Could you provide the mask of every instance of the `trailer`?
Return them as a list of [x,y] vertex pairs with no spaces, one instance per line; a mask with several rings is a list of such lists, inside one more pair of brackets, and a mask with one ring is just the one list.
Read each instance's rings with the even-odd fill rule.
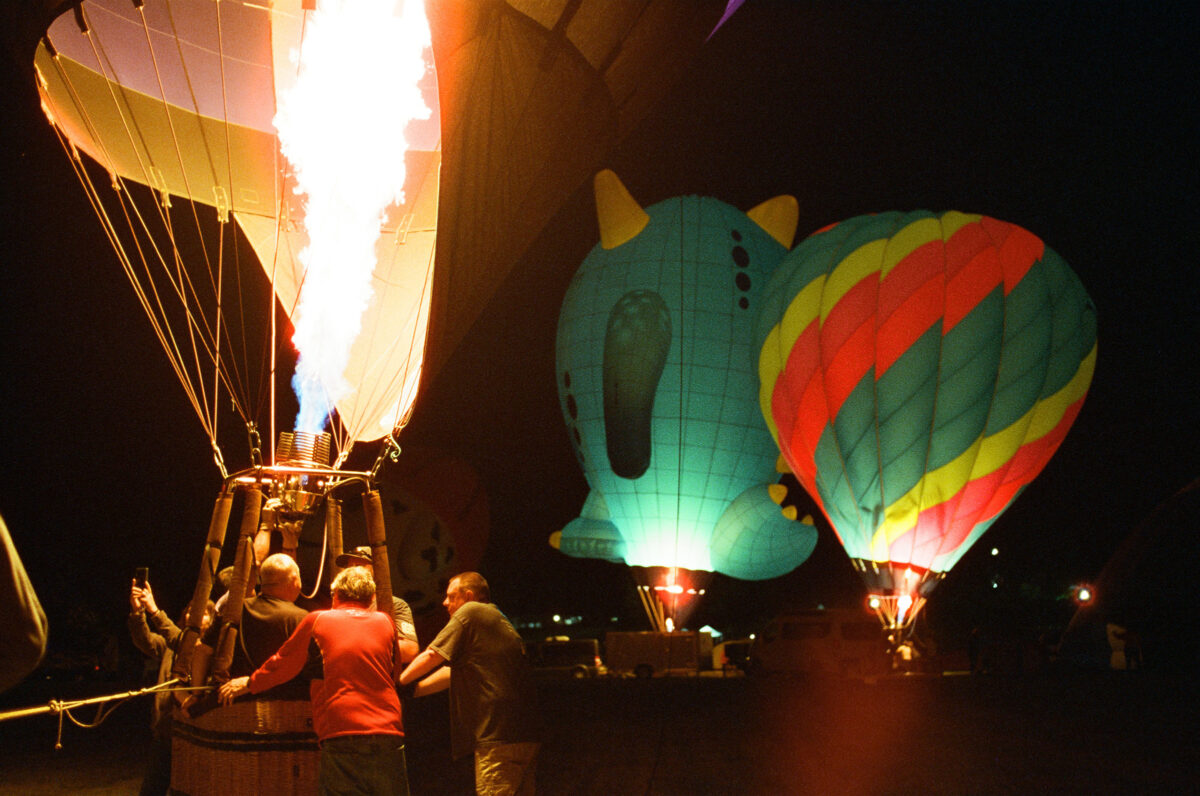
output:
[[635,676],[641,678],[660,676],[695,676],[703,665],[711,661],[712,639],[708,632],[685,631],[665,632],[648,631],[630,632],[613,632],[605,634],[605,655],[609,672],[618,676]]

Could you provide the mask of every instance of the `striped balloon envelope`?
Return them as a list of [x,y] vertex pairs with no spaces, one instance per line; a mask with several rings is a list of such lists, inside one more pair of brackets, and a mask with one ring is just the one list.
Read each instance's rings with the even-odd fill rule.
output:
[[1092,302],[1068,264],[1033,234],[1013,224],[976,214],[916,212],[859,216],[818,231],[792,250],[768,283],[758,331],[761,410],[791,470],[823,510],[871,594],[871,602],[889,628],[907,628],[936,584],[1048,463],[1079,412],[1092,377],[1096,354],[1096,316]]

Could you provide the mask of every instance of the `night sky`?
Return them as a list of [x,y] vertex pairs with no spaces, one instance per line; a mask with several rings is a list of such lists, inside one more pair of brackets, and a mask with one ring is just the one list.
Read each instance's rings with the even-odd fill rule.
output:
[[[1095,576],[1123,539],[1155,506],[1197,476],[1198,246],[1195,80],[1200,11],[1195,4],[1114,3],[856,4],[749,1],[711,41],[683,80],[607,161],[643,206],[680,194],[710,195],[744,209],[786,192],[800,203],[798,238],[833,222],[871,211],[925,209],[979,212],[1021,225],[1040,237],[1075,269],[1098,307],[1099,355],[1095,378],[1081,415],[1049,466],[956,568],[930,600],[966,603],[998,573],[1008,589],[1026,583],[1051,590]],[[162,603],[174,613],[191,590],[219,477],[205,440],[33,94],[6,62],[3,102],[3,356],[0,508],[50,614],[53,635],[71,606],[84,602],[119,620],[133,567],[148,564]],[[492,533],[482,566],[502,607],[512,612],[563,611],[640,618],[626,567],[564,557],[546,545],[547,536],[577,515],[587,491],[559,412],[553,369],[558,307],[574,270],[598,238],[589,185],[567,199],[435,381],[425,387],[401,444],[442,448],[467,460],[478,469],[492,507]],[[716,577],[704,607],[714,624],[763,621],[787,602],[810,605],[858,599],[857,577],[824,527],[816,554],[796,571],[771,583],[747,584]]]

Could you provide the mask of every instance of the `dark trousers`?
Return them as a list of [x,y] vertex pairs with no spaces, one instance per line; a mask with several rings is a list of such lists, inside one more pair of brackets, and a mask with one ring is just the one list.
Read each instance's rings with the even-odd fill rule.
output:
[[320,793],[324,796],[409,796],[403,735],[347,735],[323,740],[320,745],[319,776]]
[[152,737],[148,762],[146,772],[139,791],[139,796],[161,796],[170,790],[172,748],[171,725],[168,719],[164,726],[157,728]]

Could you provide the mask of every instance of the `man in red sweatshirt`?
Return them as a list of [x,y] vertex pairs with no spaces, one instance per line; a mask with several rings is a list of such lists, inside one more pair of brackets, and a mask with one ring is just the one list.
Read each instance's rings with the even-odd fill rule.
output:
[[320,651],[321,668],[310,684],[314,729],[320,743],[319,778],[321,793],[354,793],[408,796],[401,705],[394,685],[404,660],[390,615],[371,607],[376,588],[369,569],[354,566],[339,573],[332,584],[333,608],[309,613],[275,655],[248,677],[233,678],[219,689],[222,705],[247,692],[257,694],[295,678],[305,667],[311,643]]

